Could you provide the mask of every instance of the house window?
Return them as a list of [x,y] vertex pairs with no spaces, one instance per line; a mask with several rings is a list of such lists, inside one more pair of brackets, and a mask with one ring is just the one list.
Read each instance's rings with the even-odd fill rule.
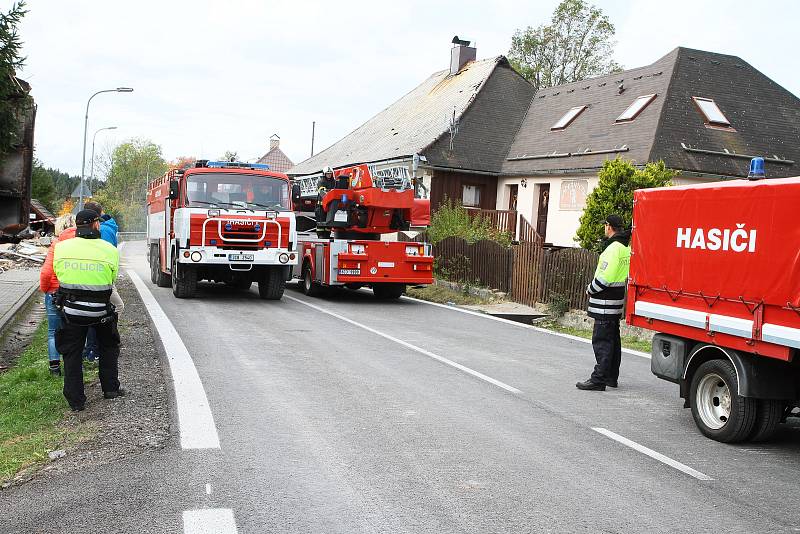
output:
[[573,122],[587,107],[586,105],[574,107],[569,110],[563,115],[559,121],[554,124],[551,128],[551,130],[563,130]]
[[462,204],[467,207],[479,207],[481,203],[481,198],[482,186],[476,185],[463,185],[462,194]]
[[713,99],[698,97],[692,97],[696,105],[704,117],[706,123],[709,125],[716,126],[728,127],[732,126]]
[[656,98],[657,94],[650,94],[637,97],[633,102],[614,122],[625,122],[632,121]]

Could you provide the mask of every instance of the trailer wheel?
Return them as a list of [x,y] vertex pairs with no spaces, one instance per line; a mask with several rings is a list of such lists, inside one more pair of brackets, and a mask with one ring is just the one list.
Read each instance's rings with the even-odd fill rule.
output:
[[755,399],[743,397],[738,394],[738,383],[735,369],[730,362],[723,360],[711,360],[699,366],[692,378],[690,389],[690,404],[695,423],[704,435],[717,441],[729,443],[745,440],[751,433],[755,424],[757,403]]
[[322,288],[319,283],[315,282],[313,279],[310,262],[307,261],[303,266],[302,277],[302,289],[304,294],[308,296],[315,297],[320,296],[322,292]]
[[270,267],[262,270],[258,283],[259,298],[267,300],[280,300],[283,295],[285,287],[285,279],[283,275],[283,271],[281,267]]
[[172,266],[172,270],[171,283],[174,296],[178,298],[194,298],[197,286],[197,270],[193,266],[182,264],[177,261],[177,253],[173,255]]
[[393,283],[382,283],[378,284],[374,284],[372,287],[375,298],[382,300],[391,300],[400,298],[405,291],[405,284]]
[[170,287],[171,283],[170,276],[161,271],[160,264],[159,249],[157,245],[152,245],[150,251],[150,266],[151,282],[155,284],[159,287]]
[[749,441],[760,442],[769,440],[773,435],[782,419],[785,407],[785,403],[778,400],[760,399],[757,401],[756,420],[753,430],[749,437]]

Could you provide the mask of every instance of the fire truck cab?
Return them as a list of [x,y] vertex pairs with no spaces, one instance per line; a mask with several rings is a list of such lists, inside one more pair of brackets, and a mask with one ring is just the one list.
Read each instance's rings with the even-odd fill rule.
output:
[[177,298],[192,298],[195,294],[198,281],[205,280],[226,284],[233,289],[246,290],[256,281],[261,299],[281,299],[292,264],[297,263],[295,217],[291,209],[289,179],[285,174],[269,171],[268,165],[199,160],[193,168],[173,170],[154,180],[148,186],[147,240],[152,282],[161,287],[171,287]]

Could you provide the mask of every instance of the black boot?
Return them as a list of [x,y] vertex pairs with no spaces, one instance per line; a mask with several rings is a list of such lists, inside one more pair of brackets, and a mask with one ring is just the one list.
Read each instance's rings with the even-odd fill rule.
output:
[[581,390],[605,391],[606,385],[602,383],[598,383],[594,382],[590,379],[583,382],[576,383],[576,387]]
[[52,361],[54,362],[50,362],[49,369],[51,375],[60,377],[62,374],[60,365],[60,361]]

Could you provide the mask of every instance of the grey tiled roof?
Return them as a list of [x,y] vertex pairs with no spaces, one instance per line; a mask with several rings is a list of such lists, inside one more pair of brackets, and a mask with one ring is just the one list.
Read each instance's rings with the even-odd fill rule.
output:
[[279,147],[275,147],[268,152],[256,162],[270,165],[270,170],[281,172],[285,172],[294,166],[294,164]]
[[297,165],[288,172],[293,175],[311,174],[320,171],[326,164],[335,167],[408,156],[421,152],[447,132],[448,139],[450,125],[454,115],[459,120],[481,90],[498,65],[508,66],[503,56],[468,63],[455,75],[449,75],[449,69],[435,73],[414,89],[331,146]]

